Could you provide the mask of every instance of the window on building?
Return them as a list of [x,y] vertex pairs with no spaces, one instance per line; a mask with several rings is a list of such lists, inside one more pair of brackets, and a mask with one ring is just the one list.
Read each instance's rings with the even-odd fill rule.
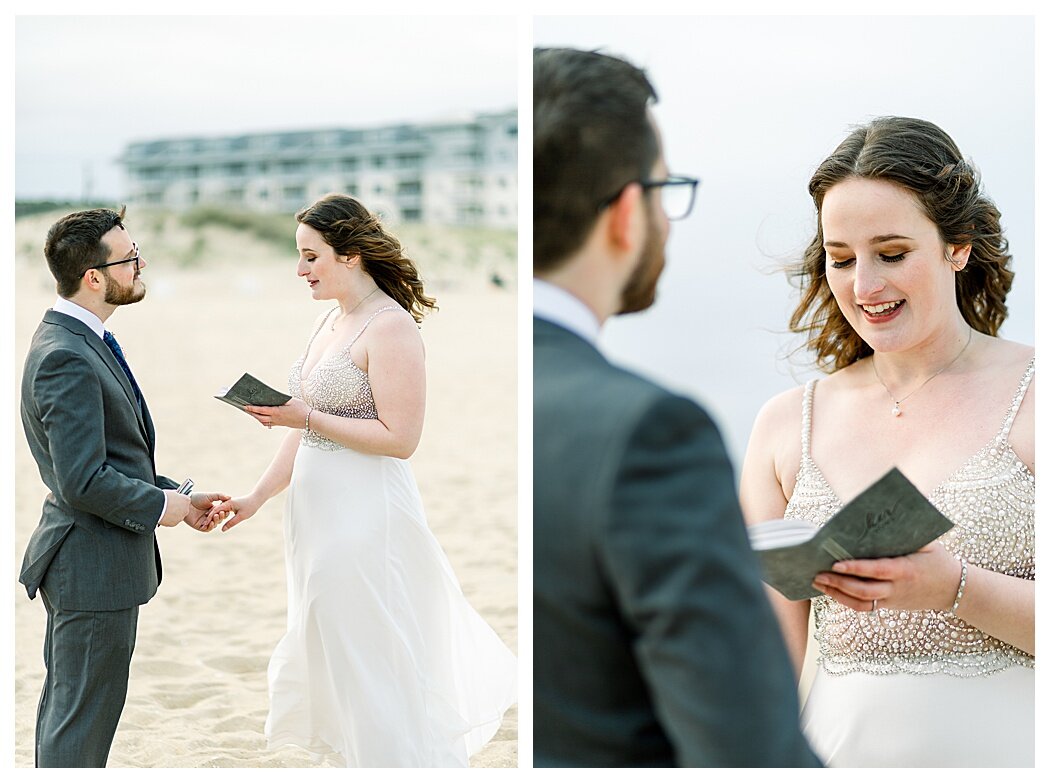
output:
[[358,158],[350,158],[344,158],[341,162],[343,170],[348,171],[357,171],[359,164]]
[[401,210],[401,217],[404,222],[421,222],[422,218],[422,211],[418,208],[406,208]]
[[305,187],[301,186],[287,186],[282,189],[282,197],[288,200],[301,200],[305,199],[306,193]]
[[411,181],[402,181],[397,184],[396,194],[404,196],[413,195],[418,195],[422,193],[422,182],[417,180]]
[[461,205],[457,208],[457,218],[459,222],[466,223],[475,223],[481,220],[484,215],[484,209],[480,204],[473,203]]

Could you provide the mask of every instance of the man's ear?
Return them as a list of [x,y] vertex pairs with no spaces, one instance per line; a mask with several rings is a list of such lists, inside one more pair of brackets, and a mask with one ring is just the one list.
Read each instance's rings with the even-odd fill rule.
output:
[[102,286],[102,273],[96,269],[87,269],[81,279],[81,287],[94,291],[100,290]]
[[621,250],[630,250],[638,240],[636,236],[637,229],[636,224],[644,204],[642,203],[644,191],[639,183],[633,182],[624,187],[617,199],[611,203],[608,208],[608,238],[611,244]]

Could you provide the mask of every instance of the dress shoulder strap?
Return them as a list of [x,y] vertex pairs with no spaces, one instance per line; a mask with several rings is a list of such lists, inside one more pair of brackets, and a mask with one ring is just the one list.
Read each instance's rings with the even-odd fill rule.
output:
[[403,310],[404,308],[394,305],[389,305],[378,309],[371,314],[343,350],[348,351],[354,344],[365,330],[377,316],[384,312],[396,310]]
[[801,436],[802,458],[810,458],[812,418],[812,411],[814,391],[817,379],[811,379],[805,386],[803,397],[802,415]]
[[1004,418],[1002,426],[996,440],[1001,443],[1006,441],[1017,413],[1026,393],[1034,374],[1035,366],[1035,356],[1029,362],[1024,373],[1013,398],[1011,405]]

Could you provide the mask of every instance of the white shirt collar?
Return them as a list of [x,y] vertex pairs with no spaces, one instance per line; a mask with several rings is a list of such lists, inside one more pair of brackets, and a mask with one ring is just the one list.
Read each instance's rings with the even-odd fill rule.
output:
[[600,331],[600,324],[594,313],[581,301],[564,289],[540,279],[533,278],[533,309],[534,315],[569,330],[596,347]]
[[69,300],[59,297],[53,306],[52,310],[74,318],[82,322],[96,333],[100,339],[103,339],[105,329],[102,321],[97,315],[77,304]]

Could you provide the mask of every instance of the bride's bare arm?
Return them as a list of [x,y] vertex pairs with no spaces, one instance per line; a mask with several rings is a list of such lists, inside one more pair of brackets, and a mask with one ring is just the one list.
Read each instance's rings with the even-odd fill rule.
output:
[[410,317],[377,317],[365,333],[367,354],[367,372],[379,419],[356,419],[315,411],[310,416],[310,429],[335,442],[360,452],[406,459],[416,450],[422,431],[425,409],[426,384],[423,345],[417,328]]
[[[777,450],[786,447],[785,438],[792,438],[792,444],[799,439],[801,396],[798,390],[792,390],[769,401],[758,414],[749,442],[741,473],[740,492],[741,504],[745,521],[749,525],[783,517],[787,500],[780,472],[785,470],[784,465],[778,465]],[[768,586],[767,592],[776,615],[797,676],[801,675],[807,647],[810,600],[790,601]]]
[[248,495],[229,499],[213,507],[208,518],[209,524],[218,520],[223,522],[222,532],[227,531],[241,522],[253,516],[265,502],[286,488],[290,482],[291,475],[300,439],[300,430],[292,429],[287,434],[273,459],[256,484],[255,488]]

